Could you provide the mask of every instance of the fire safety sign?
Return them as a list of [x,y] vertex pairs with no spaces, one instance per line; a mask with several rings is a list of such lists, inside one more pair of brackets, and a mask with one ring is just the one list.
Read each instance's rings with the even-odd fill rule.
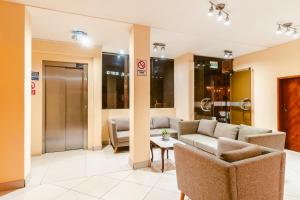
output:
[[147,60],[139,59],[137,59],[137,65],[136,63],[137,69],[136,67],[137,76],[147,76]]

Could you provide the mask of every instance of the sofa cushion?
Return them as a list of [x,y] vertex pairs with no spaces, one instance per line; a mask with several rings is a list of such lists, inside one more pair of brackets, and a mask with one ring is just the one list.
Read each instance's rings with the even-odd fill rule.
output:
[[117,134],[118,142],[128,142],[129,140],[129,131],[118,131]]
[[214,120],[201,119],[199,123],[198,129],[197,131],[198,133],[210,136],[213,136],[214,132],[217,122],[218,121]]
[[216,155],[219,157],[223,152],[232,151],[230,150],[235,150],[250,146],[251,144],[245,142],[234,140],[229,138],[219,137],[217,141],[217,151]]
[[180,135],[179,140],[185,143],[189,144],[193,146],[194,145],[194,141],[199,138],[200,138],[201,135],[199,134],[187,134],[183,135]]
[[224,152],[220,155],[220,158],[224,160],[229,162],[233,162],[250,158],[255,157],[261,155],[262,155],[262,149],[257,146],[253,145],[247,147],[245,147],[241,149]]
[[251,135],[266,133],[270,133],[273,131],[269,129],[258,128],[250,126],[244,125],[240,125],[239,133],[238,138],[238,140],[247,142],[246,140],[246,136]]
[[129,131],[129,119],[127,118],[117,118],[119,119],[114,119],[114,120],[116,124],[117,131]]
[[194,142],[194,146],[202,150],[212,154],[216,155],[217,151],[217,149],[218,143],[216,138],[211,137],[203,135],[200,135],[200,137],[195,139]]
[[150,132],[150,136],[152,137],[156,136],[160,136],[162,135],[162,131],[165,130],[167,130],[170,134],[171,137],[177,137],[177,132],[178,134],[177,130],[172,129],[168,128],[163,128],[165,129],[151,129]]
[[239,128],[239,126],[237,125],[230,124],[224,123],[220,123],[218,122],[215,129],[214,134],[213,136],[217,138],[222,137],[230,138],[232,139],[236,139],[238,134]]
[[154,117],[152,118],[153,128],[169,128],[170,126],[170,122],[168,117]]

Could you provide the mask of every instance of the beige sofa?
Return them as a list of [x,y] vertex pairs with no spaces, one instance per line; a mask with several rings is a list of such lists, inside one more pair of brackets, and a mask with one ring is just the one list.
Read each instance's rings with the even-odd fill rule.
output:
[[244,125],[237,125],[222,123],[212,120],[203,119],[201,120],[187,121],[183,121],[179,122],[178,127],[178,136],[179,140],[212,154],[216,155],[217,149],[217,139],[220,137],[224,137],[249,143],[260,145],[262,146],[279,150],[283,150],[285,145],[285,140],[286,134],[283,132],[272,132],[272,130],[258,128]]
[[[109,131],[110,141],[115,151],[116,152],[119,146],[120,147],[129,146],[129,119],[127,118],[116,118],[114,119],[109,119],[108,122],[108,127]],[[178,122],[182,120],[179,119],[167,117],[164,116],[160,117],[152,117],[150,120],[150,135],[151,137],[156,136],[160,136],[162,132],[162,130],[166,129],[170,134],[171,137],[177,138],[178,130]]]
[[[222,153],[218,152],[219,156],[216,156],[189,145],[175,144],[174,146],[176,165],[176,170],[178,187],[181,192],[181,200],[187,195],[191,200],[282,200],[284,191],[285,156],[285,152],[267,148],[235,140],[227,139],[233,146],[237,146],[242,149],[234,150],[230,150],[231,144],[229,146],[229,150],[224,148]],[[255,149],[261,151],[255,156],[245,152],[246,147]],[[222,159],[222,155],[227,155],[228,160],[228,155],[239,160],[229,162]],[[241,156],[242,151],[247,157],[243,160]],[[223,138],[218,138],[219,141]],[[227,143],[226,138],[224,141]],[[251,145],[251,147],[246,146]]]

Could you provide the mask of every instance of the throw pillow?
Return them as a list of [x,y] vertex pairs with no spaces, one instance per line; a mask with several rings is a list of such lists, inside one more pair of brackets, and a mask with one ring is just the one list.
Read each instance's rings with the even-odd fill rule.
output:
[[153,128],[169,128],[170,126],[170,122],[168,117],[154,117],[152,118]]
[[116,124],[117,131],[128,131],[129,129],[129,119],[127,118],[119,118],[114,120]]
[[241,149],[229,151],[225,152],[220,155],[220,158],[228,162],[233,162],[242,160],[254,157],[261,155],[262,155],[262,151],[258,146],[252,145],[251,146],[245,147]]
[[199,123],[198,130],[197,132],[201,134],[207,135],[209,136],[213,136],[214,132],[217,122],[218,121],[214,120],[201,119]]
[[217,138],[222,137],[230,138],[232,139],[236,139],[238,134],[239,128],[239,127],[240,126],[231,124],[223,123],[217,123],[217,125],[215,129],[214,134],[213,136]]
[[216,156],[219,157],[220,157],[221,154],[225,152],[240,149],[250,146],[251,144],[235,140],[229,138],[225,138],[222,137],[218,138],[217,151]]

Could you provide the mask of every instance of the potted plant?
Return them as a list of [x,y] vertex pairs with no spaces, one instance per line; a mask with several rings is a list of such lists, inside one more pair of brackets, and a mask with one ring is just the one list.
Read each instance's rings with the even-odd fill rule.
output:
[[164,129],[162,132],[162,139],[165,140],[169,140],[170,136],[170,134],[168,130]]

